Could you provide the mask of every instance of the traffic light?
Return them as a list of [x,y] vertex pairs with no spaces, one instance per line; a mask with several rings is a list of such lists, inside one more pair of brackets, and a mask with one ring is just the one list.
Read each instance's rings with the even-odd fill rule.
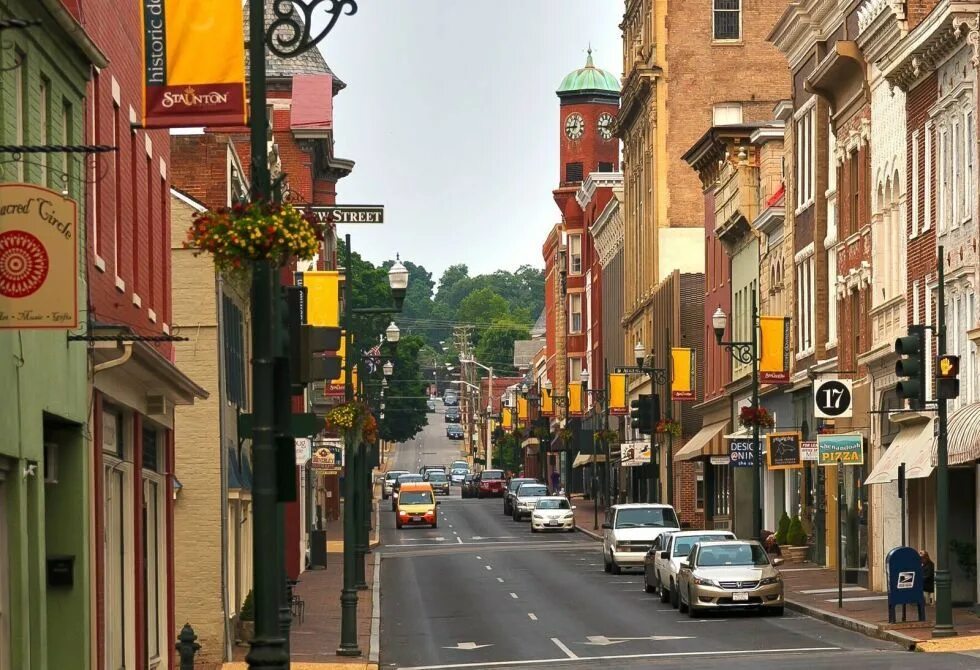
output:
[[650,434],[659,418],[660,409],[658,395],[641,394],[638,398],[631,401],[630,408],[631,427],[639,433]]
[[287,342],[291,383],[296,391],[311,382],[333,380],[341,375],[341,359],[335,355],[340,348],[341,329],[337,327],[312,326],[304,323],[303,308],[306,298],[306,287],[289,286],[284,287]]
[[926,368],[925,363],[925,327],[921,325],[913,325],[908,327],[908,335],[895,339],[894,352],[901,357],[895,364],[896,376],[903,379],[896,384],[896,391],[900,398],[911,401],[913,408],[920,408],[924,406],[927,395],[925,372]]
[[937,376],[936,385],[936,397],[943,400],[956,399],[959,395],[959,383],[958,376],[960,363],[959,356],[945,354],[938,357],[936,363],[936,372]]

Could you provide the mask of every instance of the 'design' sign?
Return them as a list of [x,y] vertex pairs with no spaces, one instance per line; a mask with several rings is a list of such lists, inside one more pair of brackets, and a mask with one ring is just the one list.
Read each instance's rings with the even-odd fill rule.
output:
[[77,204],[60,193],[32,184],[0,184],[0,329],[72,329],[78,326],[78,298],[77,289],[78,273]]

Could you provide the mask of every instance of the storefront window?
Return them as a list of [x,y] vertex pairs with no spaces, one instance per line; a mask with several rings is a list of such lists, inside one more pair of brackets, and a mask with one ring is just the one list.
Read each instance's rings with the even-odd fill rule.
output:
[[712,465],[712,478],[714,486],[713,516],[730,516],[731,512],[730,465]]
[[846,568],[867,569],[868,551],[867,501],[865,497],[866,492],[863,483],[867,476],[866,466],[846,466],[844,470],[844,504],[842,509],[844,554]]

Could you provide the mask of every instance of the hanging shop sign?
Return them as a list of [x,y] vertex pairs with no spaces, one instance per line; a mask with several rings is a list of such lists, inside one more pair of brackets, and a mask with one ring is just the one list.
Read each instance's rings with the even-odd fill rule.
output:
[[852,402],[852,384],[851,380],[831,379],[816,381],[813,388],[814,396],[814,417],[819,418],[826,418],[830,419],[851,417],[853,413]]
[[245,66],[243,8],[242,0],[210,0],[206,3],[187,0],[140,0],[143,64],[143,127],[158,128],[243,125],[247,123],[245,100]]
[[735,467],[750,467],[754,465],[753,450],[753,439],[733,438],[729,442],[729,460],[731,465]]
[[308,438],[295,438],[294,442],[295,448],[295,459],[296,465],[305,465],[307,461],[311,459],[312,455],[312,441]]
[[767,458],[768,469],[772,470],[793,469],[802,467],[801,438],[800,433],[793,432],[789,433],[773,433],[768,435]]
[[840,461],[845,465],[864,465],[864,437],[859,434],[826,434],[817,436],[818,450],[818,463],[822,466],[834,466]]
[[671,384],[671,400],[676,401],[696,401],[696,351],[691,348],[672,348],[671,353],[672,358],[673,376]]
[[816,462],[818,459],[818,446],[816,441],[809,440],[801,442],[801,460],[805,462]]
[[759,379],[763,383],[788,383],[790,379],[790,320],[785,317],[761,316],[759,320],[760,338]]
[[624,467],[635,467],[649,464],[651,461],[651,447],[650,442],[629,442],[621,444],[620,452],[621,458],[621,465]]
[[77,236],[77,204],[60,193],[32,184],[0,184],[0,329],[75,329],[78,325],[78,268],[79,240]]
[[311,461],[311,468],[316,471],[322,473],[326,473],[339,472],[343,465],[343,446],[341,440],[318,441],[313,449]]

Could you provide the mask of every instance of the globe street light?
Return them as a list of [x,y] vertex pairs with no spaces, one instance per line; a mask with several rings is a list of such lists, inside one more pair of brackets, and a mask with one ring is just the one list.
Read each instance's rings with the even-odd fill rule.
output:
[[636,362],[638,367],[642,367],[646,357],[646,352],[645,347],[642,342],[638,341],[637,342],[634,347],[634,354]]
[[389,284],[396,307],[401,308],[406,294],[409,277],[409,273],[406,267],[402,264],[398,255],[396,253],[396,261],[389,270],[388,275]]
[[385,331],[386,338],[389,343],[397,343],[400,339],[400,330],[396,324],[392,321]]
[[382,367],[384,376],[389,378],[393,372],[393,364],[390,360],[386,361]]

